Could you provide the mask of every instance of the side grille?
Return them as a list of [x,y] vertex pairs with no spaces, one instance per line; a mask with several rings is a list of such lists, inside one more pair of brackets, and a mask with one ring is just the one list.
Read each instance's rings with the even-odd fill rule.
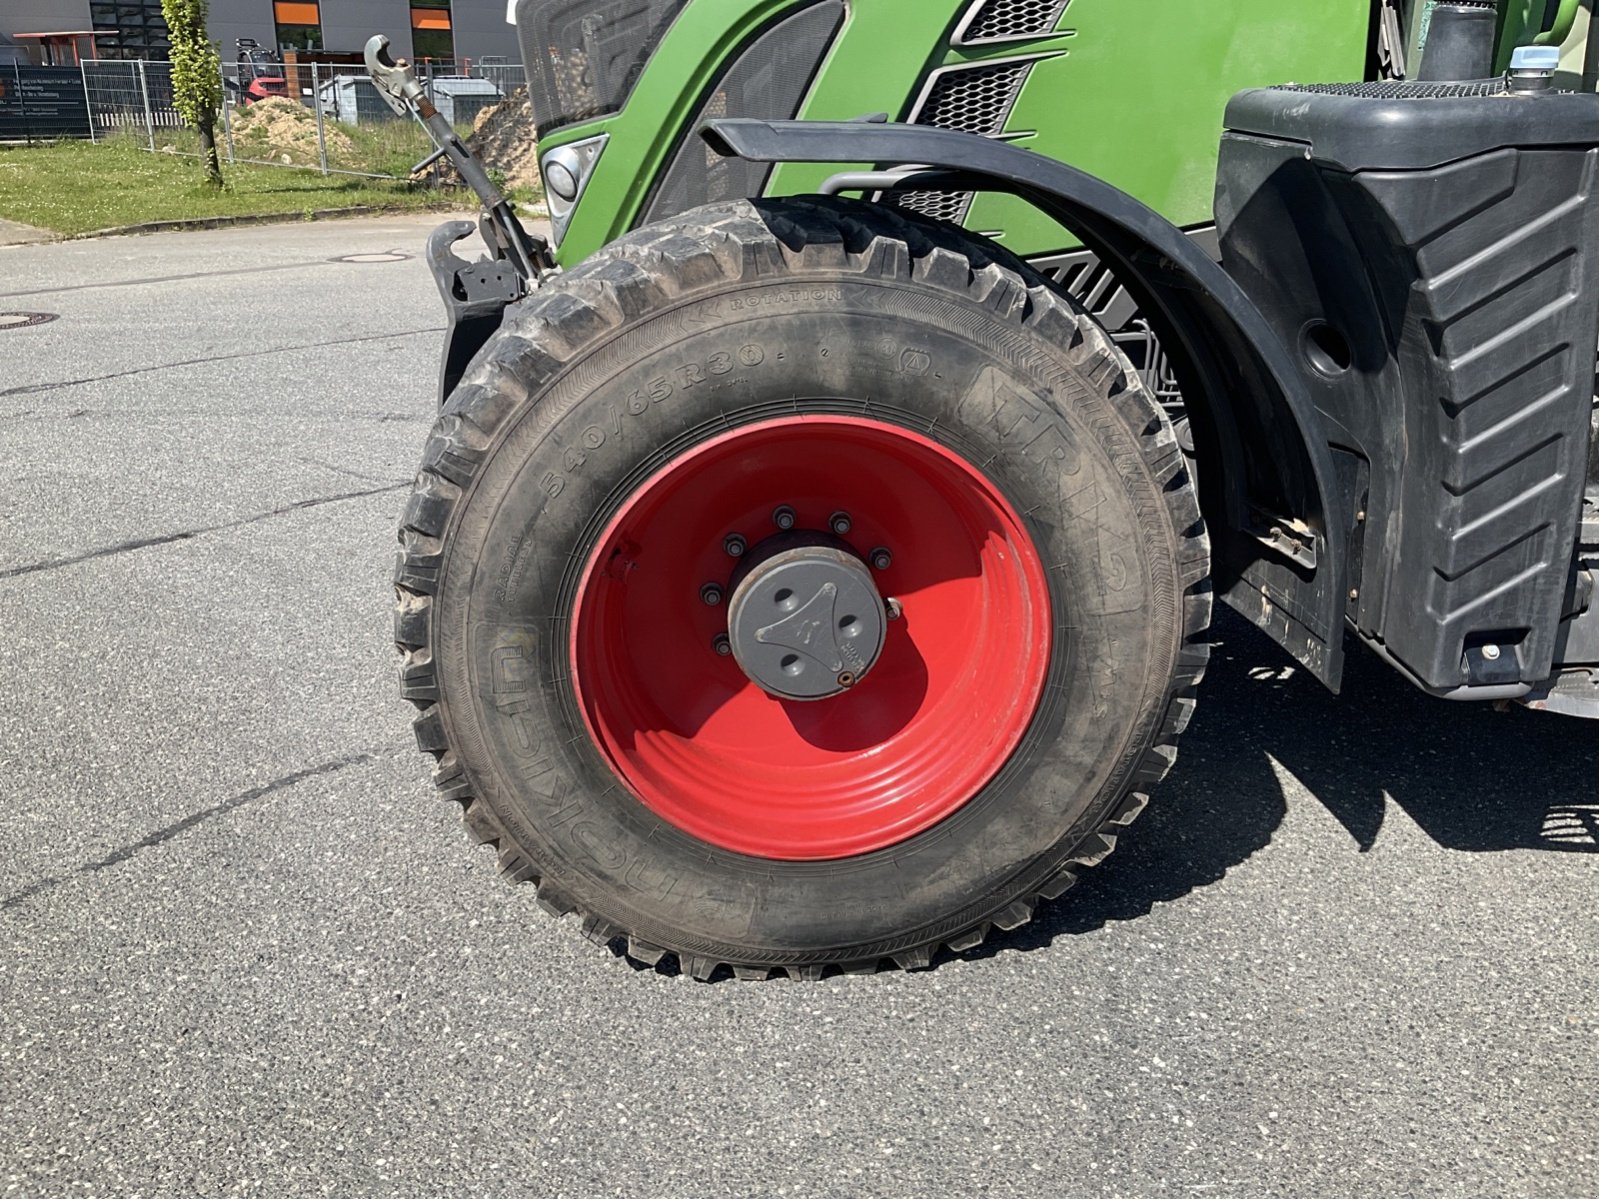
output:
[[972,199],[972,194],[967,192],[935,191],[914,191],[894,194],[895,207],[915,212],[930,218],[959,224],[965,217]]
[[[933,76],[910,120],[914,124],[992,136],[1001,133],[1036,59],[943,69]],[[971,192],[919,192],[893,193],[896,206],[955,223],[963,221],[971,205]]]
[[718,156],[706,146],[698,131],[707,120],[723,117],[744,117],[773,120],[791,119],[797,115],[811,82],[845,15],[844,0],[823,0],[774,25],[750,43],[727,70],[688,125],[675,154],[642,218],[651,223],[701,205],[721,200],[758,196],[764,191],[772,165]]
[[1070,0],[980,0],[963,23],[954,40],[956,45],[969,45],[1023,38],[1046,36],[1054,31]]
[[1000,133],[1033,64],[1031,60],[946,70],[936,75],[913,121],[917,124],[989,135]]
[[1120,335],[1129,331],[1130,325],[1138,315],[1136,306],[1127,292],[1092,252],[1085,250],[1033,261],[1029,264],[1075,299],[1111,334]]
[[1175,420],[1182,414],[1182,397],[1174,374],[1158,339],[1126,290],[1091,251],[1083,250],[1048,258],[1031,260],[1030,265],[1080,303],[1103,327],[1140,373],[1143,382]]
[[1387,80],[1337,84],[1276,85],[1268,90],[1318,95],[1341,96],[1377,100],[1407,100],[1452,99],[1507,95],[1508,89],[1504,79],[1459,82]]

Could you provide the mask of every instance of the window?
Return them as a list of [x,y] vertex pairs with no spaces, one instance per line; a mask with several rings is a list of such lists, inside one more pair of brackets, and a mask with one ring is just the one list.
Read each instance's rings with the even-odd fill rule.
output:
[[276,36],[280,51],[293,50],[302,51],[323,49],[323,45],[319,6],[318,2],[299,2],[295,0],[275,0],[273,7],[276,26]]
[[449,61],[454,59],[453,36],[449,0],[411,0],[410,10],[414,59],[422,61]]
[[95,29],[107,31],[96,35],[96,52],[101,58],[165,60],[168,55],[168,32],[162,14],[160,0],[94,0],[90,7],[90,18]]

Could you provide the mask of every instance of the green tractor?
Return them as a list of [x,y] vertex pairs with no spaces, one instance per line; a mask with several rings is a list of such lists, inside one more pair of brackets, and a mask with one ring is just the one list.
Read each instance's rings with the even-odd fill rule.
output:
[[[1170,768],[1196,703],[1214,597],[1239,610],[1331,689],[1339,688],[1348,630],[1430,694],[1596,715],[1595,497],[1596,173],[1595,22],[1569,0],[514,0],[555,239],[533,237],[380,38],[368,46],[368,68],[392,106],[417,114],[485,203],[481,221],[445,224],[427,252],[449,315],[438,416],[399,535],[396,632],[419,745],[438,760],[433,779],[512,878],[534,882],[541,905],[645,964],[673,955],[696,978],[912,968],[1022,924],[1108,854]],[[476,230],[490,255],[468,263],[451,248]]]

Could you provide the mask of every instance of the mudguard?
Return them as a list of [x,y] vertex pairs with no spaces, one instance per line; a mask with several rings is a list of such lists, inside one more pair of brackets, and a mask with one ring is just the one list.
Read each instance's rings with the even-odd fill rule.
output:
[[1349,587],[1349,549],[1356,518],[1310,397],[1288,352],[1240,286],[1179,229],[1146,205],[1100,179],[1060,162],[978,135],[911,125],[726,119],[709,122],[700,132],[712,149],[724,156],[768,162],[846,163],[875,162],[889,168],[937,172],[940,189],[1006,191],[1025,199],[1075,234],[1114,272],[1155,328],[1174,365],[1195,436],[1201,501],[1212,537],[1214,578],[1221,598],[1268,633],[1330,688],[1338,690],[1343,664],[1342,639]]

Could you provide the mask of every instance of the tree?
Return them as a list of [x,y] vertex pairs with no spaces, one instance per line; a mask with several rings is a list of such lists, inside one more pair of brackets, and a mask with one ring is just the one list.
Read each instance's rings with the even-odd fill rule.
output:
[[223,98],[219,53],[207,32],[208,0],[162,0],[162,10],[168,30],[171,79],[175,109],[198,133],[208,178],[212,185],[220,187],[223,183],[215,137],[216,120]]

